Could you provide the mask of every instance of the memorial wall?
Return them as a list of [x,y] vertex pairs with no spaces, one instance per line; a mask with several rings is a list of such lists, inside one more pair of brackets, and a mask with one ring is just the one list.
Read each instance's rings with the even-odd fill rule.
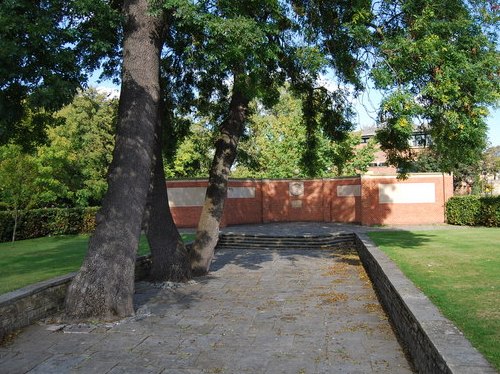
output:
[[[353,177],[313,179],[233,179],[229,181],[228,196],[222,221],[222,226],[253,223],[306,221],[325,222],[358,223],[365,225],[404,224],[432,224],[445,222],[444,204],[453,194],[452,175],[434,173],[410,174],[409,179],[399,180],[394,176],[378,176],[370,175]],[[203,204],[207,180],[168,180],[167,184],[170,207],[175,221],[178,227],[196,227]]]

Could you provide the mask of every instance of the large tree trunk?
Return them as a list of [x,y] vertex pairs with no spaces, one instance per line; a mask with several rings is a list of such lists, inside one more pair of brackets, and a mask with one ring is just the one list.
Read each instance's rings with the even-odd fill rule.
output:
[[155,160],[153,173],[146,212],[144,219],[144,228],[151,251],[152,259],[152,266],[150,274],[151,281],[165,281],[167,280],[176,282],[189,280],[191,276],[190,262],[186,248],[174,222],[169,207],[165,176],[164,171],[161,145],[162,143],[162,129],[160,121],[158,121],[157,134],[155,145],[155,152],[154,156]]
[[148,0],[124,0],[123,10],[125,17],[124,34],[122,80],[116,141],[113,158],[108,179],[108,190],[103,202],[101,210],[97,216],[97,227],[89,242],[88,253],[80,270],[73,280],[68,290],[65,302],[67,317],[80,319],[89,317],[110,320],[133,315],[134,272],[136,255],[143,216],[151,178],[155,132],[159,102],[159,62],[162,43],[161,38],[164,22],[161,17],[153,16],[148,12]]
[[235,80],[228,116],[221,124],[219,137],[215,144],[216,148],[209,175],[209,179],[204,203],[196,234],[196,238],[190,253],[192,274],[196,276],[208,273],[218,239],[220,223],[227,194],[228,179],[231,167],[236,157],[238,143],[243,131],[248,109],[249,101],[245,93],[244,84],[246,76],[235,74]]

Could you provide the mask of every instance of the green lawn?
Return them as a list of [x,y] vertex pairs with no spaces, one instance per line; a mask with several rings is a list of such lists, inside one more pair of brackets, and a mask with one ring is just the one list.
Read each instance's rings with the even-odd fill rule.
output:
[[443,313],[448,318],[454,322],[477,349],[482,352],[493,365],[500,370],[500,228],[465,228],[456,230],[375,232],[368,234],[372,239],[431,300]]
[[[30,284],[62,275],[78,270],[81,264],[87,248],[88,239],[88,235],[80,235],[76,236],[60,236],[39,238],[35,239],[18,241],[14,243],[0,243],[0,294],[20,288]],[[149,247],[143,235],[140,242],[139,254],[145,254],[149,253]],[[184,240],[192,240],[195,236],[191,234],[183,234]]]

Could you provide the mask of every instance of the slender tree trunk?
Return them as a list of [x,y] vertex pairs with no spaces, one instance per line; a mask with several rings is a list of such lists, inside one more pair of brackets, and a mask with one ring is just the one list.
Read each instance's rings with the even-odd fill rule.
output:
[[231,167],[236,157],[238,143],[243,131],[248,109],[249,101],[244,91],[245,75],[235,74],[235,80],[228,116],[221,124],[219,137],[215,144],[216,149],[209,174],[209,179],[205,199],[196,234],[196,238],[190,253],[192,274],[196,276],[208,273],[218,239],[220,223],[227,194],[228,179]]
[[155,160],[153,173],[146,212],[144,219],[144,228],[151,251],[152,259],[152,266],[150,276],[151,280],[156,281],[163,281],[167,280],[176,282],[185,281],[191,278],[191,272],[189,259],[187,250],[174,222],[169,207],[166,183],[164,171],[161,145],[162,143],[162,129],[160,121],[158,121],[156,141],[155,142],[155,152],[154,156]]
[[67,317],[81,319],[90,317],[110,320],[133,315],[134,271],[136,254],[141,230],[141,226],[152,173],[153,149],[159,102],[159,62],[162,43],[161,36],[164,23],[163,18],[150,15],[148,11],[149,0],[125,0],[123,7],[125,19],[123,53],[122,82],[119,110],[119,119],[114,153],[108,180],[108,190],[103,202],[101,210],[96,217],[97,227],[89,242],[88,253],[80,270],[73,280],[68,290],[65,302]]
[[19,210],[17,204],[16,204],[14,208],[14,226],[12,236],[12,243],[16,242],[15,241],[17,228],[18,224],[19,216]]

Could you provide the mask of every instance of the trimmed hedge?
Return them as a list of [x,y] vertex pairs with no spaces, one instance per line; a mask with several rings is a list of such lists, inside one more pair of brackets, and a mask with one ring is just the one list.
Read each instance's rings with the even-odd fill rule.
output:
[[[51,208],[30,210],[22,214],[16,233],[16,240],[30,239],[52,235],[61,235],[70,234],[91,233],[95,228],[95,216],[99,208],[97,207],[89,207],[87,208]],[[8,211],[0,211],[0,242],[11,241],[14,224],[12,213]]]
[[446,215],[448,223],[456,225],[481,226],[494,227],[500,227],[500,196],[490,197],[481,197],[473,195],[468,196],[457,196],[450,198],[446,204]]

